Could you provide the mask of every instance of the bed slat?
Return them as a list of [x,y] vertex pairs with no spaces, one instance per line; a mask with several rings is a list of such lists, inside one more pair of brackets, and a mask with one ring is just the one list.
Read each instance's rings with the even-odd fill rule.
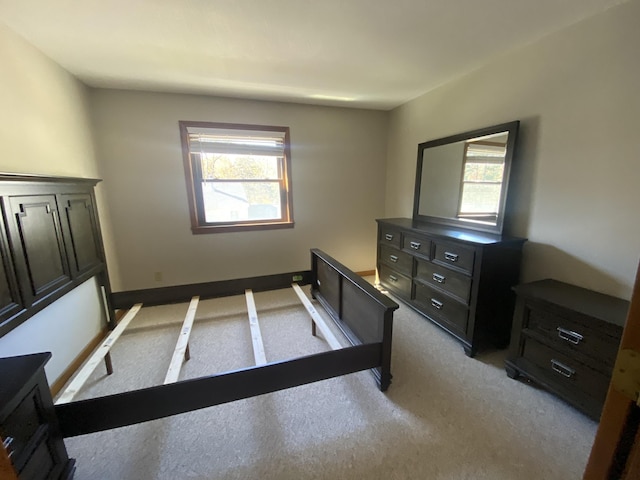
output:
[[95,351],[68,386],[59,397],[55,404],[63,404],[71,401],[79,391],[97,366],[108,353],[117,340],[142,307],[141,303],[134,305],[107,337],[100,347]]
[[164,382],[165,385],[177,381],[184,361],[189,359],[188,347],[191,331],[199,301],[199,296],[194,296],[191,300],[174,351]]
[[333,350],[337,350],[343,348],[341,344],[331,330],[322,317],[317,311],[300,287],[296,283],[292,283],[292,287],[299,298],[312,318],[315,325],[319,328],[322,335]]
[[254,355],[256,365],[258,366],[267,364],[261,332],[258,320],[257,312],[252,290],[246,289],[245,293],[248,312]]

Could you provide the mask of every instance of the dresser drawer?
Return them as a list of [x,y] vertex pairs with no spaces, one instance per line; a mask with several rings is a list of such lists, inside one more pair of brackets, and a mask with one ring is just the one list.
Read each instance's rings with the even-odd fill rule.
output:
[[411,279],[400,273],[384,265],[380,265],[379,274],[379,279],[382,284],[394,292],[408,299],[411,297]]
[[471,278],[465,275],[432,263],[418,260],[417,265],[416,278],[421,281],[425,282],[443,290],[461,299],[464,303],[468,305],[470,297],[471,287]]
[[604,403],[609,383],[609,378],[578,361],[531,338],[526,338],[523,347],[522,358],[529,361],[537,367],[541,376],[540,380],[544,381],[570,395],[574,394],[579,399],[578,391],[600,402]]
[[435,242],[434,262],[455,268],[470,274],[473,272],[473,268],[475,255],[475,250],[458,244],[441,242]]
[[380,247],[380,262],[385,263],[395,270],[408,276],[412,276],[413,266],[413,257],[410,255],[388,246],[382,245]]
[[431,241],[427,238],[415,235],[409,234],[404,234],[402,241],[402,248],[406,251],[424,258],[429,259],[431,258]]
[[[534,332],[546,338],[559,349],[568,353],[577,353],[594,359],[596,364],[601,362],[609,372],[613,367],[619,345],[622,328],[618,327],[620,336],[613,337],[603,333],[603,322],[596,319],[579,318],[570,312],[548,305],[527,302],[525,309],[525,316],[524,325],[529,331]],[[609,324],[605,324],[606,328],[616,327]]]
[[468,312],[466,306],[446,295],[434,289],[416,282],[415,287],[415,301],[419,303],[425,313],[429,316],[437,318],[439,323],[456,332],[460,335],[465,335],[467,330]]
[[382,225],[379,229],[379,243],[382,245],[389,245],[399,249],[401,248],[401,234],[399,230],[392,229]]

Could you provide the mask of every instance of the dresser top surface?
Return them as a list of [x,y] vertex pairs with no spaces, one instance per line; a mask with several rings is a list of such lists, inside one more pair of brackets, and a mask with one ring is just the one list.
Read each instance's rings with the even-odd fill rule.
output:
[[51,353],[47,352],[13,357],[0,358],[0,405],[2,407],[16,398],[21,396],[21,391],[32,386],[30,380],[42,370],[51,357]]
[[622,299],[552,279],[545,279],[515,286],[514,291],[520,296],[542,300],[597,319],[620,326],[624,326],[630,302]]
[[527,239],[494,234],[461,228],[451,227],[431,223],[419,222],[413,220],[409,218],[385,218],[383,219],[377,219],[377,223],[382,223],[400,228],[411,230],[415,232],[437,237],[457,240],[474,244],[484,245],[488,245],[513,242],[514,243],[523,244]]

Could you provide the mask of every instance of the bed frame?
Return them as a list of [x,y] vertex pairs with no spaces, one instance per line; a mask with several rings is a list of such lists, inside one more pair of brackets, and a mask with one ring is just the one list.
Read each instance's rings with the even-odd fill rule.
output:
[[[339,262],[318,249],[311,249],[311,294],[324,308],[352,345],[330,351],[209,376],[201,377],[107,396],[54,405],[62,437],[70,437],[124,426],[165,417],[327,379],[364,370],[371,369],[380,390],[385,391],[391,383],[390,371],[393,313],[398,305]],[[316,321],[312,325],[312,334],[316,333]],[[313,307],[306,306],[313,318]]]

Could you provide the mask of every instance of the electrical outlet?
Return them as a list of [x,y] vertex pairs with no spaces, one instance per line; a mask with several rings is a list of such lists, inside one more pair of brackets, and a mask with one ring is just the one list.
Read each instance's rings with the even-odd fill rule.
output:
[[155,272],[154,275],[154,280],[157,282],[162,282],[163,280],[163,273],[161,272]]

